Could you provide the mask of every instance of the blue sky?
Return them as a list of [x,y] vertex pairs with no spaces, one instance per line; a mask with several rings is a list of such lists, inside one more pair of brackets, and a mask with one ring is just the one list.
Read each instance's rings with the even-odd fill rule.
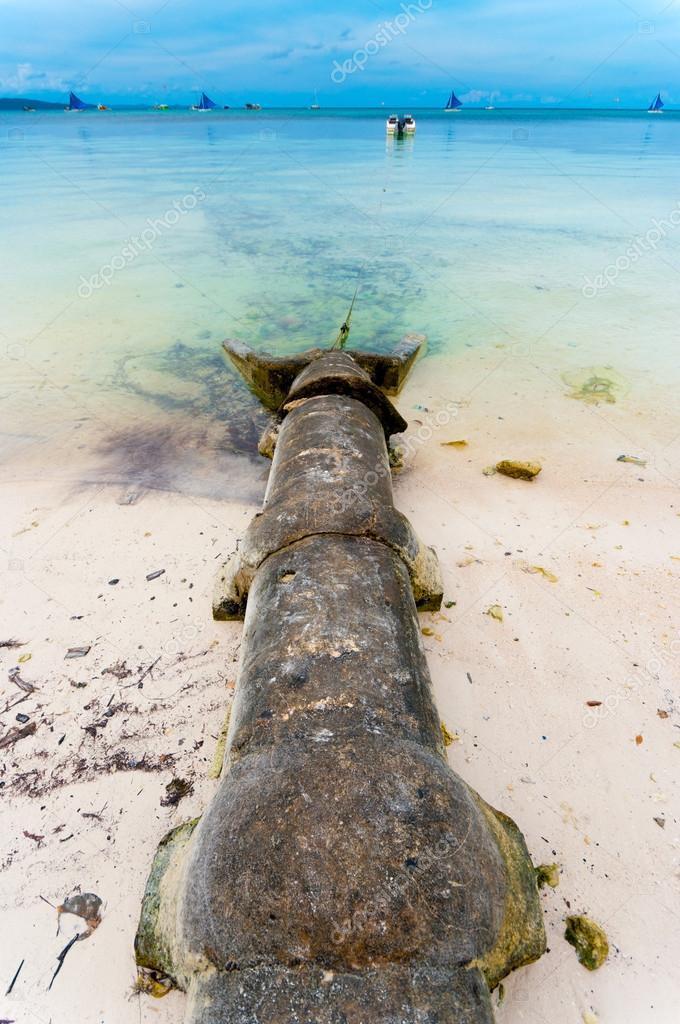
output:
[[188,103],[203,89],[224,105],[256,100],[268,105],[308,104],[315,89],[323,106],[379,105],[400,102],[415,106],[439,106],[452,86],[467,103],[489,102],[518,106],[612,106],[618,96],[621,106],[644,107],[658,89],[670,105],[680,106],[680,0],[570,0],[481,0],[465,3],[454,0],[311,0],[289,3],[253,0],[0,0],[0,95],[62,100],[71,87],[89,101]]

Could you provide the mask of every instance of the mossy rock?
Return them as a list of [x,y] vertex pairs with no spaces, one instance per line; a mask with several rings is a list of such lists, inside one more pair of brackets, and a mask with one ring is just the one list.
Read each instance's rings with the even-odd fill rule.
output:
[[586,916],[571,916],[566,919],[565,938],[575,949],[580,963],[590,971],[595,970],[602,966],[608,957],[609,947],[607,936],[602,928]]
[[541,471],[542,468],[540,464],[528,461],[508,460],[502,460],[495,465],[496,472],[511,478],[530,481],[536,478]]
[[135,956],[138,967],[162,973],[177,982],[177,974],[172,939],[162,921],[162,891],[164,879],[170,874],[169,870],[172,862],[178,862],[200,819],[196,818],[186,822],[167,833],[158,845],[144,894],[140,919],[135,939]]

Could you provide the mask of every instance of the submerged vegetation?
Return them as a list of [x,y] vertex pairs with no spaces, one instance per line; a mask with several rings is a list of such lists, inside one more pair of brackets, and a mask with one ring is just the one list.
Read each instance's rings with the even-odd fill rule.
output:
[[610,366],[594,366],[576,370],[564,372],[561,377],[571,390],[570,397],[588,404],[596,405],[602,403],[613,404],[627,392],[627,381]]

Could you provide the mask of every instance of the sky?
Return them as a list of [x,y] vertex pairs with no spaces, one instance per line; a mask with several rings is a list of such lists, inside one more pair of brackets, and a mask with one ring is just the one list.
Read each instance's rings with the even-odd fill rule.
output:
[[401,102],[416,107],[441,106],[452,88],[466,104],[556,107],[645,107],[659,90],[669,106],[680,106],[680,0],[475,0],[334,0],[84,0],[0,0],[0,95],[62,101],[72,88],[88,102],[188,104],[204,89],[218,104],[309,105],[316,90],[321,106],[376,106]]

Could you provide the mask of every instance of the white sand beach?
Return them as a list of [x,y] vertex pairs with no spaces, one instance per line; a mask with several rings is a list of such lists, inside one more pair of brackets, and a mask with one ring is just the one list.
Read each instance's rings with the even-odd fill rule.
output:
[[[422,615],[423,637],[441,718],[455,741],[447,748],[451,766],[492,804],[512,816],[525,834],[534,864],[559,863],[560,886],[541,891],[550,950],[538,963],[509,977],[497,1016],[501,1024],[645,1021],[669,1024],[677,1018],[680,869],[678,778],[680,755],[678,588],[680,545],[678,485],[680,442],[673,432],[673,389],[639,376],[614,403],[588,404],[573,398],[559,374],[537,357],[494,344],[421,360],[397,403],[410,423],[406,466],[395,478],[396,502],[442,559],[446,590],[442,612]],[[209,774],[236,680],[241,624],[211,621],[213,577],[256,510],[269,464],[263,460],[248,503],[230,500],[229,480],[219,501],[176,490],[150,490],[121,505],[121,486],[98,482],[77,487],[32,475],[2,486],[1,641],[16,640],[23,646],[0,650],[2,737],[26,714],[35,731],[0,750],[3,812],[0,881],[4,942],[0,946],[0,1018],[25,1022],[76,1021],[83,1024],[181,1021],[184,997],[174,992],[159,1000],[135,993],[133,941],[144,885],[156,844],[169,828],[202,812],[217,784]],[[565,915],[584,912],[607,930],[611,955],[599,972],[587,972],[563,937]],[[72,947],[50,991],[57,955],[82,921],[63,915],[58,937],[55,906],[80,888],[103,898],[102,923],[88,939]],[[544,469],[533,483],[482,473],[501,458],[536,460]],[[187,780],[193,790],[175,806],[162,806],[173,777]],[[83,657],[64,658],[69,648],[90,647]],[[617,462],[622,453],[647,463]],[[23,962],[10,996],[3,994]],[[503,620],[487,613],[498,604]]]

